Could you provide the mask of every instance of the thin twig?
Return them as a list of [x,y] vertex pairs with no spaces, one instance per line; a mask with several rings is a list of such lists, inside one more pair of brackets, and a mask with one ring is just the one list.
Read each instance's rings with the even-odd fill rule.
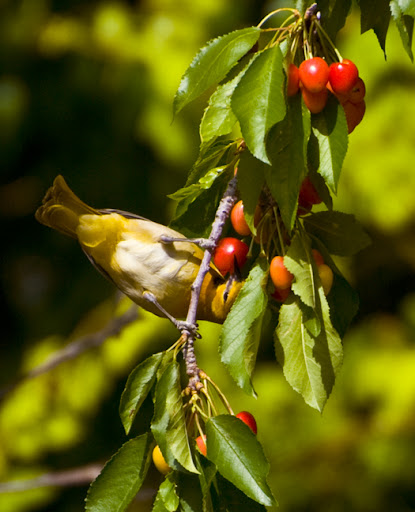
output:
[[[197,312],[201,289],[204,280],[206,275],[209,271],[213,251],[221,237],[224,225],[236,200],[236,193],[237,179],[235,175],[229,182],[226,190],[219,204],[212,227],[210,235],[208,239],[211,243],[205,251],[198,273],[192,287],[191,297],[186,322],[190,324],[196,324]],[[186,348],[184,352],[186,364],[187,373],[191,378],[189,381],[189,386],[194,389],[200,384],[199,371],[194,351],[194,341],[195,337],[191,334],[187,334],[187,339]]]
[[53,369],[64,362],[75,358],[90,348],[98,347],[107,339],[111,337],[116,336],[121,332],[124,327],[137,319],[138,313],[137,305],[133,304],[125,313],[118,317],[112,318],[110,322],[101,330],[95,333],[78,338],[63,348],[50,355],[48,359],[25,374],[22,375],[0,390],[0,401],[8,393],[15,389],[22,382],[36,377]]

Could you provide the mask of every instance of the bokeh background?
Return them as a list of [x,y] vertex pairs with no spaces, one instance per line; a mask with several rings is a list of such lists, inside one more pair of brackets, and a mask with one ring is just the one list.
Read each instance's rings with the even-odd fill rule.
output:
[[[127,209],[165,224],[170,220],[174,206],[165,196],[182,186],[199,148],[198,122],[203,111],[203,99],[192,104],[172,122],[172,100],[180,78],[199,47],[214,36],[257,23],[267,12],[289,2],[246,0],[2,0],[0,4],[0,206],[2,240],[0,266],[2,319],[0,342],[0,508],[1,512],[82,511],[87,485],[21,487],[14,490],[6,483],[104,463],[126,439],[118,415],[118,401],[129,371],[147,354],[166,347],[176,338],[168,322],[140,312],[139,320],[101,345],[37,378],[26,380],[4,393],[10,383],[79,337],[102,329],[125,304],[118,302],[113,288],[92,267],[74,242],[36,223],[33,214],[54,177],[60,172],[83,199],[94,206]],[[415,511],[415,103],[415,70],[402,47],[396,28],[392,25],[386,43],[387,61],[372,31],[361,36],[358,13],[351,16],[337,41],[341,53],[356,62],[368,88],[366,117],[351,136],[335,208],[355,214],[374,239],[371,247],[341,265],[360,296],[361,308],[344,341],[344,366],[323,415],[309,408],[287,384],[275,360],[271,338],[263,342],[254,381],[259,400],[246,397],[237,389],[217,359],[217,327],[205,325],[198,353],[203,366],[224,389],[236,410],[249,409],[258,419],[260,440],[271,463],[270,482],[283,512],[325,511]],[[151,510],[151,498],[161,479],[153,468],[131,511]],[[146,401],[133,434],[147,430],[151,407]]]

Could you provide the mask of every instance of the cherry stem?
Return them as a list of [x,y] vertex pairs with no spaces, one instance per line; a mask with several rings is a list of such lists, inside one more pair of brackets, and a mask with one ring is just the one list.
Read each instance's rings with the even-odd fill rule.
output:
[[205,377],[208,382],[212,385],[219,397],[230,414],[234,415],[234,413],[230,404],[226,397],[214,381],[207,375]]
[[274,206],[274,215],[276,220],[276,224],[279,242],[280,242],[281,254],[283,256],[285,256],[285,246],[282,235],[281,228],[279,220],[278,212]]
[[267,21],[273,16],[280,13],[284,11],[288,11],[292,13],[290,17],[294,16],[299,17],[301,16],[299,11],[296,9],[285,7],[287,8],[280,8],[271,12],[263,18],[257,26],[259,28]]

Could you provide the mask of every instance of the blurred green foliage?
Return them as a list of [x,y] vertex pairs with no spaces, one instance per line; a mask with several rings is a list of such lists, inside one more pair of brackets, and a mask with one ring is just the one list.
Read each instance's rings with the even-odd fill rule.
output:
[[[256,23],[265,13],[288,2],[237,0],[147,0],[106,2],[99,0],[4,0],[0,4],[0,210],[3,236],[0,270],[3,322],[0,343],[2,387],[81,335],[101,329],[124,304],[117,307],[112,286],[95,272],[74,242],[35,223],[33,213],[56,174],[62,173],[78,195],[94,206],[125,209],[167,224],[173,207],[165,196],[182,186],[199,148],[198,124],[204,105],[197,101],[172,121],[172,100],[180,78],[198,48],[213,36]],[[235,410],[248,409],[257,417],[260,439],[271,462],[270,482],[283,511],[407,511],[415,509],[415,380],[415,272],[414,192],[415,128],[415,72],[393,28],[386,41],[387,62],[372,32],[359,36],[358,16],[351,16],[337,43],[343,55],[355,61],[367,86],[367,111],[362,123],[351,136],[335,208],[355,214],[373,236],[373,245],[350,262],[340,262],[361,297],[361,310],[345,340],[345,360],[341,376],[322,416],[308,407],[286,383],[275,361],[272,339],[264,339],[254,383],[259,399],[244,396],[218,363],[217,349],[218,327],[204,324],[199,350],[202,365],[230,397]],[[118,402],[128,372],[148,354],[168,346],[177,335],[166,321],[141,312],[138,320],[118,336],[43,375],[24,382],[3,397],[0,406],[0,481],[7,481],[104,461],[126,440],[118,414]],[[0,493],[0,511],[81,511],[86,488],[63,490],[48,487],[17,493]],[[130,510],[151,510],[152,489],[161,477],[152,469],[147,484]],[[146,404],[135,422],[135,434],[146,430],[151,414],[151,403]]]

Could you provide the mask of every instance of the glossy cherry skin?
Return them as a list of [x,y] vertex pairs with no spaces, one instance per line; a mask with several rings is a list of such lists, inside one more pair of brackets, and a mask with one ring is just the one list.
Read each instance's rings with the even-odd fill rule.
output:
[[228,273],[235,274],[235,261],[240,270],[246,262],[249,249],[249,246],[240,240],[232,237],[227,237],[220,240],[213,254],[213,262],[220,272],[224,275]]
[[244,214],[244,208],[242,200],[239,200],[233,207],[230,216],[231,223],[234,229],[239,235],[243,236],[247,236],[251,234],[251,231],[245,219]]
[[255,419],[253,415],[250,413],[246,411],[242,411],[235,415],[238,418],[246,424],[256,436],[257,433],[257,424]]
[[305,104],[311,113],[316,114],[320,113],[326,105],[328,97],[328,92],[327,87],[316,93],[311,92],[303,86],[302,91],[302,96]]
[[202,436],[198,436],[196,439],[196,443],[200,453],[206,457],[207,453],[206,440],[206,435],[204,435],[202,439]]
[[287,75],[287,96],[289,97],[293,96],[298,93],[299,89],[300,80],[299,77],[299,70],[297,66],[296,66],[292,63],[289,64]]
[[287,269],[284,263],[284,258],[281,256],[276,256],[271,260],[270,267],[270,276],[273,283],[276,289],[281,290],[290,289],[291,285],[294,278],[293,274]]
[[313,57],[302,62],[299,67],[299,77],[302,84],[310,93],[318,93],[325,89],[329,78],[329,67],[325,60],[320,57]]
[[351,61],[344,58],[342,62],[335,62],[330,65],[329,72],[329,81],[333,90],[337,94],[348,94],[356,83],[359,75],[358,70],[355,64]]

